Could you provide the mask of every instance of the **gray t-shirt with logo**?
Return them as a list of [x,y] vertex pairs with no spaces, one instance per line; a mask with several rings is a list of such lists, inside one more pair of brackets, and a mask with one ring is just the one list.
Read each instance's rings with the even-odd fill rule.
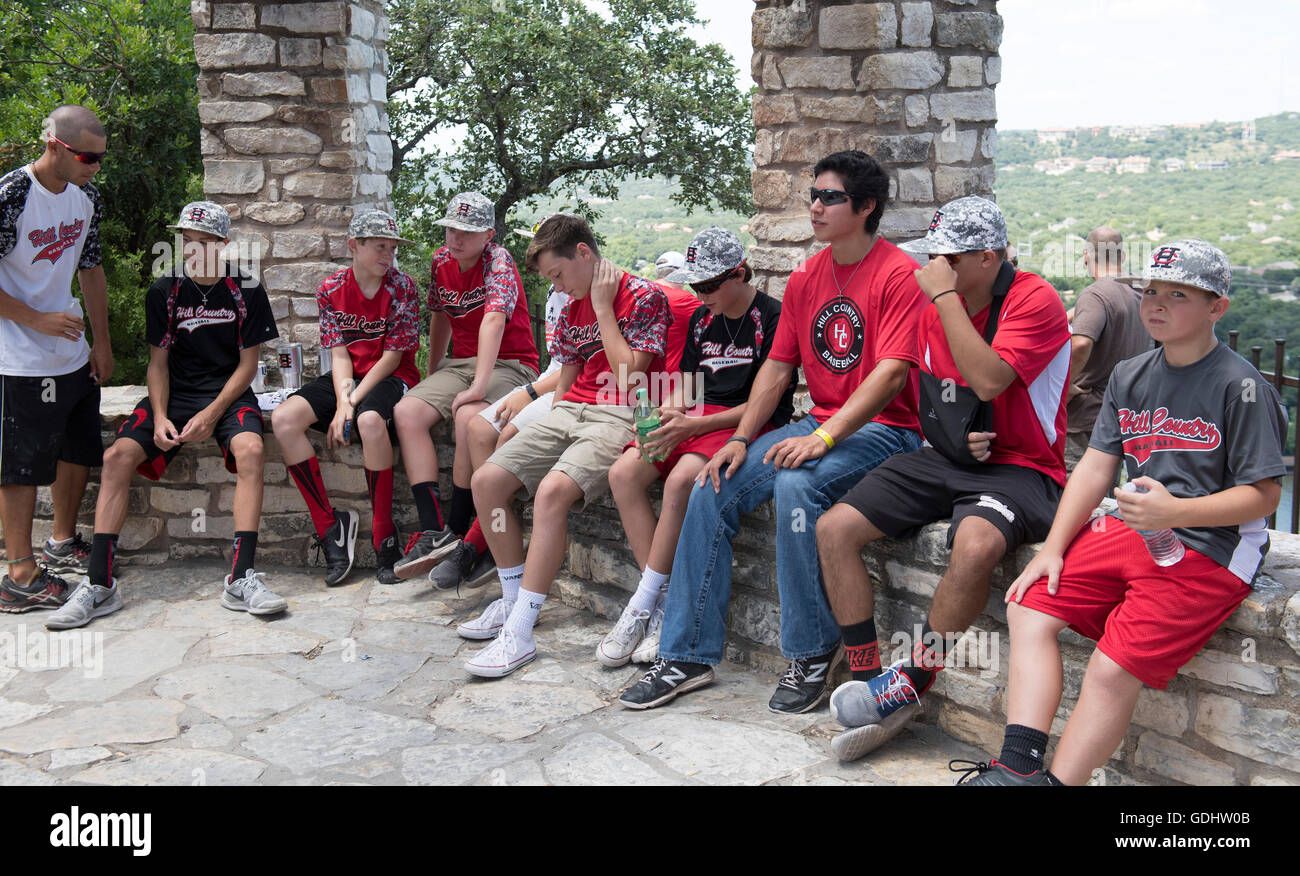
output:
[[[1221,343],[1196,363],[1178,368],[1167,363],[1163,349],[1156,349],[1117,364],[1113,371],[1091,439],[1091,447],[1124,458],[1129,478],[1148,476],[1163,484],[1174,497],[1195,498],[1286,474],[1282,451],[1287,420],[1277,392],[1251,364]],[[1181,528],[1174,530],[1183,543],[1214,560],[1248,583],[1252,583],[1269,547],[1265,518],[1232,526]]]
[[1084,392],[1071,399],[1067,407],[1067,432],[1087,434],[1091,431],[1101,406],[1105,388],[1116,363],[1151,349],[1152,341],[1141,321],[1140,312],[1141,292],[1113,277],[1102,277],[1081,292],[1075,305],[1075,314],[1071,326],[1071,334],[1086,336],[1093,341],[1091,354],[1076,383]]

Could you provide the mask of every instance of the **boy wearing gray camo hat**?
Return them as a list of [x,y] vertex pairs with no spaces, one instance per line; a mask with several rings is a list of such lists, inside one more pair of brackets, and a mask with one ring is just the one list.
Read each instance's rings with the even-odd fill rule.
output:
[[930,259],[915,276],[930,303],[919,319],[920,426],[931,446],[890,458],[869,473],[817,522],[817,532],[828,595],[847,642],[853,625],[871,620],[871,582],[858,556],[862,546],[883,536],[902,537],[931,522],[950,517],[951,559],[911,655],[874,678],[855,677],[831,694],[831,714],[847,729],[832,740],[832,749],[842,761],[859,758],[902,730],[944,664],[946,646],[960,637],[984,607],[994,567],[1020,544],[1037,542],[1048,531],[1065,479],[1063,454],[1066,426],[1066,393],[1071,337],[1060,296],[1045,280],[1005,262],[1006,226],[1001,210],[990,200],[974,196],[953,200],[936,211],[924,238],[901,245]]
[[51,629],[74,628],[120,608],[124,602],[114,578],[116,545],[127,511],[126,498],[134,471],[157,481],[184,444],[215,438],[229,471],[236,474],[232,566],[223,583],[222,606],[263,616],[284,611],[288,603],[267,588],[263,574],[254,571],[264,476],[263,418],[250,385],[257,368],[261,344],[279,335],[263,285],[227,267],[221,255],[229,240],[230,217],[225,209],[211,201],[187,203],[171,230],[180,232],[182,251],[173,271],[155,280],[145,295],[146,339],[150,346],[148,393],[118,430],[116,441],[105,454],[87,577],[67,604],[46,621]]
[[[1143,272],[1142,322],[1161,347],[1119,363],[1113,370],[1088,449],[1070,478],[1044,546],[1007,591],[1011,654],[1008,722],[1001,755],[966,783],[988,785],[1084,784],[1119,746],[1143,684],[1160,690],[1200,650],[1249,593],[1269,545],[1266,517],[1279,505],[1286,417],[1275,389],[1249,363],[1216,338],[1213,327],[1229,308],[1231,270],[1223,253],[1203,240],[1179,239],[1156,248]],[[1068,626],[1098,643],[1048,772],[1043,755],[1062,690],[1058,636]],[[1092,511],[1109,489],[1122,462],[1136,491],[1117,491],[1118,513],[1087,525]]]

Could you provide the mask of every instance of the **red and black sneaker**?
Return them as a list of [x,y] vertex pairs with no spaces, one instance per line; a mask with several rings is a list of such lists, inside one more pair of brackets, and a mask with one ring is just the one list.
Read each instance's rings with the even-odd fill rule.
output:
[[1038,769],[1028,775],[1017,773],[995,759],[990,764],[965,760],[950,760],[949,765],[950,771],[963,773],[957,784],[993,786],[1060,786],[1061,782],[1045,769]]
[[88,574],[90,557],[92,550],[90,543],[86,542],[80,533],[76,533],[70,542],[53,548],[48,541],[43,544],[42,553],[45,565],[52,571],[62,573],[76,573],[82,575]]
[[19,585],[6,574],[0,582],[0,611],[18,613],[40,608],[58,608],[66,602],[72,588],[68,582],[52,573],[47,567],[38,565],[37,573],[28,585]]

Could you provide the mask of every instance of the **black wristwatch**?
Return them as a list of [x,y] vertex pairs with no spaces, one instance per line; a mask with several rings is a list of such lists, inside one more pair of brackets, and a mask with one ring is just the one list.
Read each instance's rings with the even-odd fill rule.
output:
[[530,382],[524,386],[526,391],[533,400],[538,400],[539,396],[535,389],[534,385]]

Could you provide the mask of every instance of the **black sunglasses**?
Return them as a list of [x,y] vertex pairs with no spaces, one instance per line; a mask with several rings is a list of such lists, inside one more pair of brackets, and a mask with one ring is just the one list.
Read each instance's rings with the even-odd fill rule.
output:
[[735,268],[718,277],[710,280],[689,284],[694,292],[699,295],[707,295],[715,292],[735,274]]
[[56,136],[51,135],[52,140],[67,149],[74,157],[78,162],[88,165],[100,164],[107,152],[96,152],[82,151],[73,149],[66,143]]
[[819,200],[826,206],[831,206],[839,204],[849,200],[851,196],[845,191],[830,189],[818,189],[812,186],[809,191],[812,202]]

